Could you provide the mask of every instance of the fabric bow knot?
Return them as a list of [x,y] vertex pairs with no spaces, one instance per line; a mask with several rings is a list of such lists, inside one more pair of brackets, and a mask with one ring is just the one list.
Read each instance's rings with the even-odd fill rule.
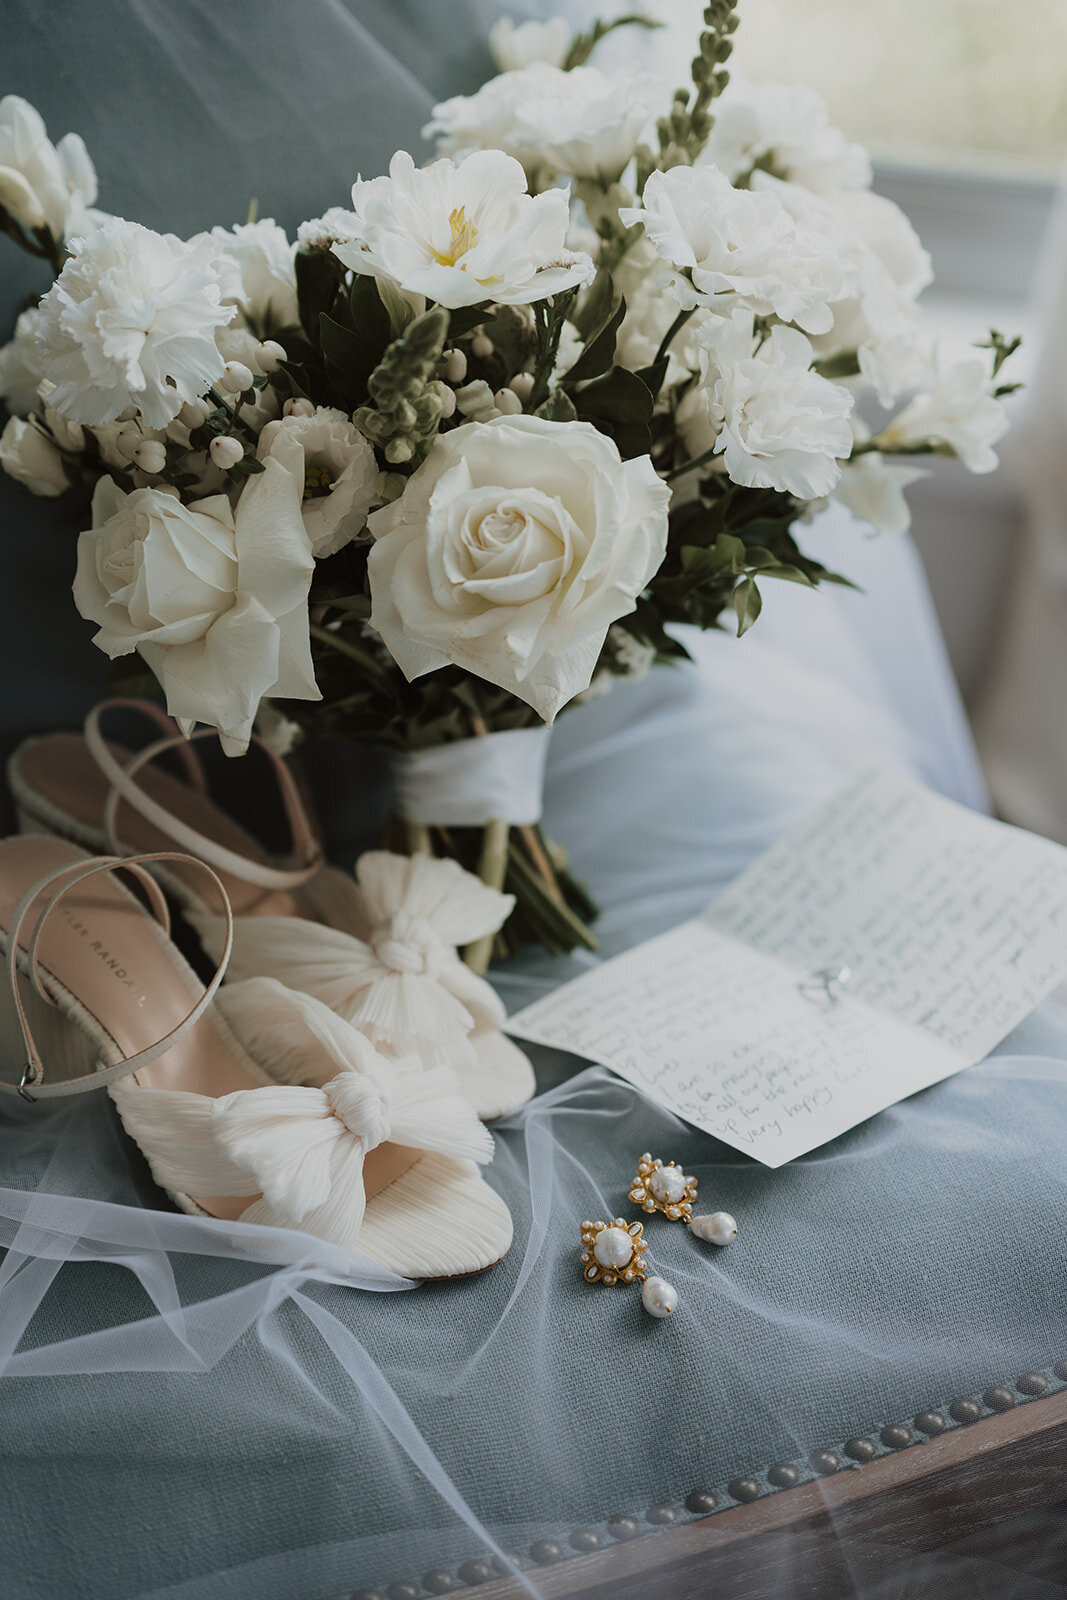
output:
[[391,972],[437,976],[446,948],[428,921],[401,908],[374,929],[368,941],[382,965]]

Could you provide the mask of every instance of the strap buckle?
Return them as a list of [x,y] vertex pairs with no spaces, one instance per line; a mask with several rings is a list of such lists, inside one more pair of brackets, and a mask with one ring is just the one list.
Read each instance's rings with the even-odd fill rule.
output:
[[27,1085],[40,1082],[36,1070],[31,1063],[27,1062],[24,1067],[18,1086],[18,1092],[23,1099],[31,1103],[37,1103],[38,1097],[29,1092]]

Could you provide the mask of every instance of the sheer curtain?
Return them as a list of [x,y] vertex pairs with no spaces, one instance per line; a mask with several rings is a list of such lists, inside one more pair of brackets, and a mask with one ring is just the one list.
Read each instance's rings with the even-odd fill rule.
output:
[[979,746],[996,805],[1007,819],[1067,843],[1067,462],[1067,188],[1063,186],[1046,248],[1036,324],[1045,334],[1039,367],[1025,412],[1017,424],[1014,447],[1027,521],[1017,578],[988,684],[975,719]]

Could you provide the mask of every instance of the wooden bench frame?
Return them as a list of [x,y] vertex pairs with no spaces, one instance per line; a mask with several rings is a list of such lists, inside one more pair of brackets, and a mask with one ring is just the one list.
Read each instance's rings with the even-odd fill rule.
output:
[[[884,1579],[894,1564],[906,1566],[919,1552],[939,1552],[969,1534],[1067,1498],[1067,1393],[1066,1389],[867,1463],[665,1531],[530,1571],[527,1575],[543,1600],[646,1600],[660,1592],[674,1600],[769,1600],[774,1597],[852,1595],[865,1576]],[[511,1576],[468,1591],[484,1600],[529,1600],[529,1590]],[[977,1600],[973,1576],[961,1580],[958,1590],[938,1579],[936,1600],[948,1600],[955,1593]]]

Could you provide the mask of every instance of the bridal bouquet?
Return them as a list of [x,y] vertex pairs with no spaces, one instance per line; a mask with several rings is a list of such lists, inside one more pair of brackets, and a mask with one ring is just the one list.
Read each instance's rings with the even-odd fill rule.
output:
[[[185,240],[94,209],[96,176],[76,134],[51,145],[38,113],[16,96],[0,100],[0,229],[52,267],[54,284],[24,312],[0,358],[0,391],[11,414],[0,440],[2,466],[37,495],[91,495],[79,547],[74,603],[111,659],[150,668],[183,730],[211,724],[231,756],[245,751],[254,726],[280,749],[307,733],[381,744],[395,752],[395,848],[454,857],[518,899],[501,948],[536,939],[555,952],[591,943],[592,907],[539,827],[547,727],[562,710],[687,652],[676,625],[719,626],[728,615],[742,634],[759,616],[763,580],[843,581],[802,553],[798,530],[833,495],[877,529],[903,530],[915,457],[937,453],[985,473],[1006,425],[999,368],[1014,346],[995,333],[969,360],[945,364],[922,333],[915,301],[930,278],[929,260],[903,213],[872,191],[868,156],[833,127],[818,96],[798,87],[727,85],[737,0],[710,0],[689,86],[670,95],[645,72],[604,73],[587,61],[602,37],[632,16],[575,35],[568,22],[497,24],[492,40],[502,71],[476,94],[438,104],[425,132],[437,154],[426,166],[398,152],[386,175],[355,180],[350,203],[300,225],[294,244],[274,221],[253,219]],[[882,423],[860,421],[862,396],[888,413]]]

